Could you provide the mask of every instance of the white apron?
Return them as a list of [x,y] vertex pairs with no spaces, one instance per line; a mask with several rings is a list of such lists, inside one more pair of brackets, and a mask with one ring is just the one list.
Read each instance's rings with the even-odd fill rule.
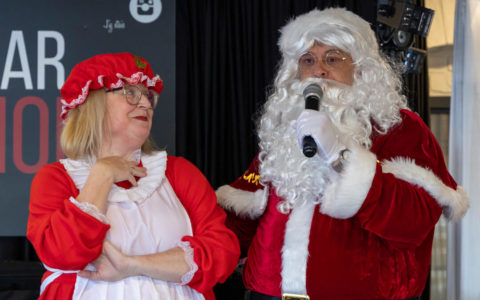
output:
[[[191,251],[188,243],[182,243],[181,238],[186,235],[193,235],[192,228],[188,214],[176,195],[165,175],[167,154],[163,151],[148,155],[142,155],[142,164],[147,170],[148,175],[138,181],[138,186],[130,189],[124,189],[117,186],[113,186],[110,193],[106,217],[111,226],[105,238],[127,255],[141,255],[162,252],[180,245],[184,250]],[[97,300],[110,299],[114,300],[127,299],[200,299],[205,299],[202,295],[188,286],[157,280],[144,276],[129,277],[115,282],[95,281],[77,276],[73,299],[93,299]],[[85,182],[92,163],[64,160],[62,162],[78,188],[82,188]],[[95,269],[90,264],[87,269]],[[189,282],[194,274],[190,274]]]

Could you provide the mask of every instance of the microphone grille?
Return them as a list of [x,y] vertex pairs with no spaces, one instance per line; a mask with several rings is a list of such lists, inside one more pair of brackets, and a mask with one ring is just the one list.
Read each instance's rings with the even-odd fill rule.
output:
[[307,99],[310,97],[315,97],[319,99],[320,100],[323,96],[323,91],[321,87],[319,85],[315,84],[310,84],[304,89],[303,94],[304,98]]

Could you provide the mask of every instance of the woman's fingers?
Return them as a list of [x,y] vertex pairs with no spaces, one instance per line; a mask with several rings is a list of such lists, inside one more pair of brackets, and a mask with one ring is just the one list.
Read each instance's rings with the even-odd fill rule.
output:
[[137,186],[137,183],[134,177],[145,177],[147,174],[146,168],[137,166],[137,162],[128,160],[122,157],[116,156],[112,156],[103,158],[96,162],[101,164],[106,171],[107,169],[109,173],[112,174],[114,182],[128,180],[132,185]]
[[113,252],[120,252],[109,240],[105,239],[103,243],[103,248],[102,250],[103,252],[106,256],[108,259],[109,254]]
[[130,175],[131,175],[128,179],[129,182],[134,186],[138,186],[138,184],[135,178],[136,177],[144,177],[147,175],[146,172],[146,168],[134,165],[132,166],[130,166]]
[[132,264],[132,257],[125,255],[121,250],[116,247],[110,242],[106,239],[103,245],[103,249],[106,258],[113,267],[118,273],[122,277],[127,277],[135,275]]
[[89,279],[93,280],[97,280],[95,279],[94,278],[94,273],[98,273],[93,271],[87,270],[83,270],[78,273],[78,276]]
[[130,174],[137,177],[145,177],[147,175],[147,171],[146,168],[139,166],[135,165],[137,164],[135,162],[134,165],[130,165]]
[[104,254],[101,254],[97,259],[90,263],[95,269],[95,271],[90,270],[86,269],[83,270],[78,273],[78,276],[93,280],[103,280],[100,271],[106,263],[108,263],[107,259]]

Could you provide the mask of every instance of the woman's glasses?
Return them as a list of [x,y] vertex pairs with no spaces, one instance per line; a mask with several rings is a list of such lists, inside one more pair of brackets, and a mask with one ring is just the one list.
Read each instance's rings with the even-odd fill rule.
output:
[[128,103],[133,106],[137,106],[141,99],[143,94],[149,102],[152,109],[155,109],[158,101],[158,94],[154,91],[149,89],[145,91],[143,91],[138,87],[134,85],[124,85],[123,87],[105,91],[108,92],[120,92],[124,95],[127,102]]

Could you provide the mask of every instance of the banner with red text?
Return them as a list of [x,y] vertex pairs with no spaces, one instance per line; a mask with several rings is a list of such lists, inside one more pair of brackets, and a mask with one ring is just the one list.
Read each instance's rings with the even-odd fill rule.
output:
[[0,102],[0,236],[25,236],[28,213],[29,191],[32,178],[41,166],[63,157],[58,142],[61,126],[59,115],[60,88],[74,65],[83,60],[100,53],[130,52],[149,61],[153,69],[164,81],[165,88],[160,97],[153,121],[152,134],[157,145],[168,149],[170,155],[175,153],[175,0],[114,0],[95,1],[91,0],[77,1],[48,0],[44,1],[17,0],[2,2],[0,16]]

